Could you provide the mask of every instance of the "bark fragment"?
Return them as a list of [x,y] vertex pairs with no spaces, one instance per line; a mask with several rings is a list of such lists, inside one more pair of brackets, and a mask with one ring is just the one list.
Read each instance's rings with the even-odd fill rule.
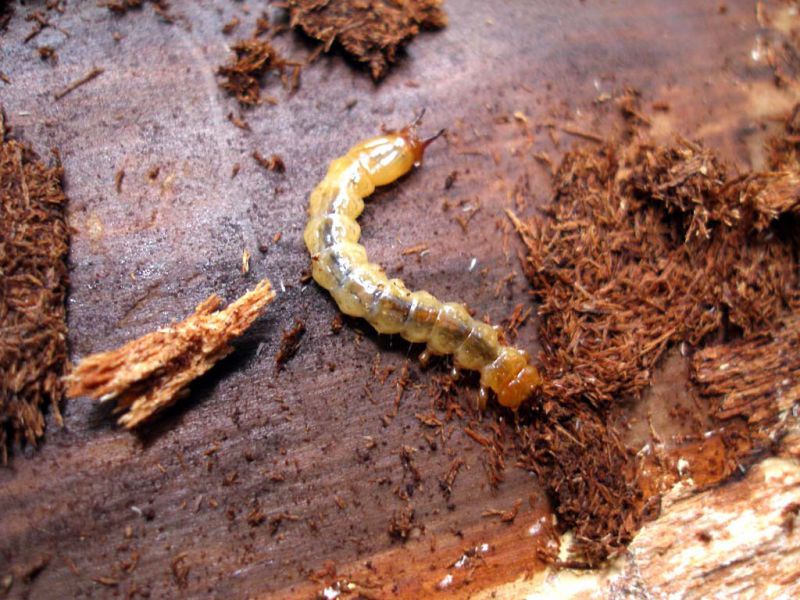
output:
[[213,365],[232,351],[231,341],[242,334],[263,312],[275,295],[268,280],[264,279],[253,289],[220,311],[221,299],[215,294],[198,305],[194,313],[181,322],[145,335],[111,351],[98,353],[84,358],[67,378],[67,394],[71,397],[87,395],[101,401],[116,399],[116,412],[125,412],[117,421],[127,429],[135,428],[178,400],[190,382],[210,369]]

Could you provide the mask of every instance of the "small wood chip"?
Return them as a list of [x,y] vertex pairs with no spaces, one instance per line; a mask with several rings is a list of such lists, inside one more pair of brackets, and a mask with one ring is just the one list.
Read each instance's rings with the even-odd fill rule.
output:
[[75,397],[86,395],[103,401],[116,399],[116,412],[124,412],[118,423],[129,429],[142,425],[160,411],[176,402],[181,396],[189,383],[233,351],[230,341],[239,336],[259,317],[275,296],[269,281],[264,278],[253,291],[247,293],[224,309],[219,310],[222,300],[214,294],[197,306],[195,313],[183,321],[132,341],[115,350],[100,353],[84,358],[66,379],[68,396]]
[[54,99],[57,101],[61,99],[79,87],[89,82],[105,72],[103,68],[94,67],[88,72],[85,75],[74,81],[60,91],[54,93]]

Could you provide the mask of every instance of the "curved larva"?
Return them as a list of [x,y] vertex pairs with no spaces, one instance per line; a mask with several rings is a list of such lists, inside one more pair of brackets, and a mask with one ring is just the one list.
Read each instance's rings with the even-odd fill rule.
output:
[[409,291],[401,280],[388,278],[380,266],[368,261],[365,248],[358,244],[361,229],[356,220],[364,209],[364,200],[376,187],[393,182],[420,164],[426,146],[438,136],[420,141],[413,124],[398,132],[392,132],[358,143],[343,156],[332,161],[325,176],[309,197],[309,218],[304,234],[305,243],[312,257],[312,274],[317,283],[330,292],[344,314],[366,319],[379,333],[398,334],[410,342],[427,344],[427,351],[432,354],[452,354],[458,367],[479,371],[481,376],[481,396],[485,401],[487,388],[493,389],[501,405],[516,408],[542,383],[539,373],[530,363],[526,352],[499,343],[497,332],[492,326],[472,318],[463,304],[451,302],[443,303],[426,291]]

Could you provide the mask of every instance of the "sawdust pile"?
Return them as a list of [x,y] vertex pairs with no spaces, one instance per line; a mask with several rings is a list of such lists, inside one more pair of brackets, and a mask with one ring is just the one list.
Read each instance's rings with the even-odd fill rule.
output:
[[531,413],[521,439],[525,465],[539,475],[554,497],[561,522],[575,530],[577,556],[591,566],[618,552],[632,537],[644,519],[658,512],[657,498],[647,498],[640,485],[636,458],[617,434],[625,404],[640,397],[665,350],[684,341],[691,347],[702,346],[713,333],[753,340],[800,305],[797,208],[800,178],[794,169],[735,176],[709,151],[687,141],[669,148],[638,143],[567,153],[554,178],[555,197],[545,216],[525,223],[511,215],[528,251],[523,267],[541,306],[539,336],[545,350],[542,357],[546,380],[541,405]]
[[230,341],[241,335],[262,313],[275,296],[269,281],[264,279],[254,288],[221,311],[222,300],[214,294],[197,306],[193,314],[178,324],[160,329],[130,342],[117,349],[92,355],[83,359],[67,378],[69,397],[87,396],[102,400],[116,399],[116,412],[124,412],[118,423],[129,429],[137,427],[165,408],[175,403],[186,390],[186,386],[231,352]]
[[46,166],[29,147],[16,140],[6,140],[3,115],[0,110],[0,459],[6,464],[9,445],[25,441],[33,445],[43,435],[45,427],[43,409],[49,404],[60,424],[59,406],[64,392],[61,378],[67,364],[66,319],[65,302],[68,280],[66,261],[69,243],[69,234],[64,212],[66,201],[62,188],[63,169],[60,165]]
[[289,12],[291,26],[302,30],[305,34],[322,42],[326,53],[337,42],[347,54],[357,61],[367,65],[373,78],[379,81],[387,72],[389,67],[397,60],[399,50],[423,29],[440,29],[447,25],[447,17],[442,8],[442,0],[407,0],[403,2],[394,2],[390,0],[332,0],[325,2],[314,0],[288,0],[285,4]]

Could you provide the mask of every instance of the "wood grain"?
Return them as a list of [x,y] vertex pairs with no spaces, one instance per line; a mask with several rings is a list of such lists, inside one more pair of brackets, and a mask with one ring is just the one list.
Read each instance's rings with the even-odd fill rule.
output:
[[[555,158],[578,139],[563,133],[550,137],[542,124],[559,121],[604,136],[612,126],[613,105],[595,99],[633,85],[650,101],[668,102],[671,110],[653,115],[653,134],[668,138],[676,133],[702,139],[742,166],[758,164],[763,118],[780,114],[795,100],[791,92],[774,90],[768,65],[751,57],[759,27],[750,0],[730,1],[722,15],[716,3],[639,1],[482,3],[475,0],[449,0],[446,30],[420,36],[380,86],[339,56],[325,57],[304,72],[300,90],[291,98],[271,87],[281,102],[243,113],[252,131],[237,129],[226,116],[239,108],[219,90],[213,72],[229,57],[221,25],[238,14],[247,33],[255,15],[244,16],[239,3],[207,0],[174,4],[175,25],[165,24],[148,8],[119,18],[92,2],[72,3],[52,20],[71,35],[49,27],[27,44],[29,6],[19,7],[2,39],[0,69],[12,83],[0,83],[2,103],[14,132],[42,152],[55,145],[64,160],[72,235],[69,323],[73,359],[116,346],[190,313],[195,304],[215,292],[229,302],[266,275],[280,292],[266,316],[247,333],[235,352],[192,387],[192,396],[139,438],[121,430],[88,400],[68,403],[63,430],[50,423],[44,446],[16,454],[11,468],[0,472],[0,578],[12,574],[11,597],[103,597],[148,589],[154,596],[312,596],[328,584],[308,579],[333,560],[338,579],[355,582],[374,597],[418,597],[434,594],[449,574],[448,596],[466,596],[537,569],[535,548],[551,541],[545,505],[531,476],[510,466],[499,490],[489,489],[482,465],[482,450],[454,423],[434,446],[415,414],[429,411],[430,399],[423,389],[436,370],[420,371],[413,362],[419,350],[393,338],[376,336],[363,324],[349,320],[337,336],[330,332],[336,308],[325,292],[300,281],[309,262],[301,241],[307,197],[333,156],[385,125],[402,125],[424,105],[427,128],[449,127],[451,143],[431,147],[423,168],[373,198],[361,222],[369,255],[416,288],[461,301],[498,322],[528,297],[515,257],[515,240],[504,253],[504,209],[513,206],[513,182],[527,172],[536,196],[524,213],[549,197],[548,174],[532,155],[543,150]],[[405,545],[387,535],[388,517],[404,505],[393,490],[407,484],[399,455],[404,445],[413,447],[422,478],[412,497],[418,528]],[[372,374],[374,362],[400,370],[409,356],[413,386],[404,394],[397,417],[383,423],[395,397],[394,376],[381,386]],[[299,316],[308,328],[297,355],[277,374],[272,360],[281,334]],[[286,174],[267,173],[250,158],[254,151],[283,156]],[[519,497],[523,507],[512,526],[480,516],[487,508],[510,509]],[[438,482],[458,455],[466,461],[448,499]],[[55,102],[52,95],[96,67],[104,73]],[[309,52],[306,41],[289,35],[276,42],[289,57]],[[35,48],[48,43],[58,51],[57,67],[40,60]],[[535,327],[530,322],[520,332],[520,344],[536,353]],[[461,556],[489,544],[467,571],[454,568]],[[453,217],[464,205],[481,208],[463,229]],[[257,505],[268,520],[254,528],[246,519]],[[519,274],[498,297],[494,288],[511,270]],[[402,249],[425,243],[426,255],[401,256]],[[252,253],[250,274],[241,275],[242,250]],[[478,390],[465,383],[460,396],[469,404]],[[299,520],[284,518],[271,534],[268,519],[288,513]],[[126,170],[120,193],[115,191],[115,173]],[[443,185],[453,170],[459,174],[451,189]]]

